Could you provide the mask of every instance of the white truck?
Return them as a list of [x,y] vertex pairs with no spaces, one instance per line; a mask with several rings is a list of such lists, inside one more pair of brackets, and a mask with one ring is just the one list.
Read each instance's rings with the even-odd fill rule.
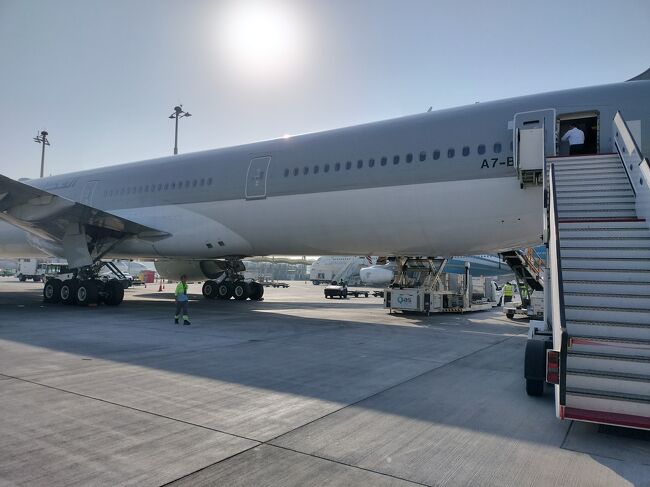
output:
[[45,273],[45,269],[43,263],[36,259],[18,259],[18,269],[17,276],[20,282],[24,282],[30,279],[36,282],[41,282],[43,279]]

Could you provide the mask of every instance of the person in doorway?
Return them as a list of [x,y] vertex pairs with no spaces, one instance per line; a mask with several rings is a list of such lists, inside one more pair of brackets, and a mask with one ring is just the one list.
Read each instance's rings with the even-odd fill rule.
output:
[[570,155],[576,155],[584,153],[584,149],[585,135],[583,131],[578,128],[575,124],[569,124],[569,130],[566,131],[561,140],[569,142],[570,150]]
[[176,308],[175,317],[175,324],[179,324],[179,320],[181,316],[181,312],[182,310],[183,325],[190,325],[188,310],[188,304],[189,300],[187,292],[188,288],[187,279],[187,275],[181,275],[180,280],[176,288],[175,293]]
[[513,286],[508,282],[503,286],[502,290],[503,300],[503,304],[508,303],[512,301],[513,293]]

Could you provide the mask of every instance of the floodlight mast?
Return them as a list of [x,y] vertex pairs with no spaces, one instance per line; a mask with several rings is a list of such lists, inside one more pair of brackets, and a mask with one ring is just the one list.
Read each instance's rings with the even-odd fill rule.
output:
[[174,112],[168,117],[171,119],[175,119],[175,136],[174,151],[174,155],[178,155],[178,122],[179,118],[189,117],[192,116],[189,112],[183,111],[182,104],[174,107]]
[[47,138],[48,132],[43,129],[33,140],[38,143],[42,145],[41,164],[40,171],[40,178],[44,178],[44,167],[45,147],[50,145],[49,141]]

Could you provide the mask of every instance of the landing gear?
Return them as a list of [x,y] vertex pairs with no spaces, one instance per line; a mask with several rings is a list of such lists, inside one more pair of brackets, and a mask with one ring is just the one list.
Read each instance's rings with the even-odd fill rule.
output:
[[217,294],[218,284],[212,280],[208,280],[203,284],[202,291],[203,296],[208,299],[215,299],[218,297]]
[[250,293],[249,297],[251,300],[260,301],[263,299],[264,291],[264,286],[257,282],[251,282],[250,284],[249,282]]
[[202,293],[206,299],[212,299],[229,300],[234,297],[235,300],[242,301],[249,299],[253,301],[258,301],[262,300],[264,293],[264,287],[260,284],[254,281],[248,282],[241,280],[233,282],[229,280],[225,280],[219,283],[213,280],[208,280],[203,284]]
[[248,299],[250,293],[248,284],[244,281],[239,281],[234,284],[233,291],[233,295],[236,300],[243,301]]
[[223,282],[218,285],[217,290],[217,298],[220,299],[226,300],[230,299],[233,295],[232,284],[229,282]]
[[[103,302],[108,305],[115,306],[121,304],[124,298],[124,293],[126,278],[121,272],[112,270],[115,264],[98,262],[92,266],[75,270],[74,272],[47,279],[43,289],[43,300],[47,303],[61,303],[69,305],[75,304],[81,306],[97,305]],[[111,271],[116,278],[98,272],[105,266]]]

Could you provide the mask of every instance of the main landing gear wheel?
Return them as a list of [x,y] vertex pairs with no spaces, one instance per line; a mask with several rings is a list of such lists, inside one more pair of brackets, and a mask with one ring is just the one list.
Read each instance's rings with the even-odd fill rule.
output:
[[217,294],[218,288],[216,281],[208,280],[203,284],[202,291],[203,296],[208,299],[215,299],[219,296]]
[[219,299],[228,300],[233,296],[233,289],[231,284],[226,282],[223,282],[218,285],[217,290],[217,296]]
[[75,303],[76,285],[76,281],[72,279],[68,279],[63,281],[60,288],[60,299],[63,304],[71,305]]
[[264,286],[257,282],[250,282],[249,285],[249,297],[251,300],[258,301],[262,300],[264,293]]
[[250,292],[249,288],[248,283],[243,281],[239,281],[234,284],[233,291],[234,300],[243,301],[249,298]]
[[97,282],[93,280],[83,280],[79,282],[76,291],[76,301],[78,305],[83,306],[87,306],[93,304],[97,304],[99,300],[99,287]]
[[106,305],[115,306],[119,305],[123,301],[124,295],[124,288],[121,282],[117,280],[109,280],[104,287],[105,295],[103,299]]
[[43,290],[43,294],[44,302],[49,303],[56,303],[61,300],[61,296],[60,292],[62,284],[60,280],[56,279],[49,279],[45,284]]

